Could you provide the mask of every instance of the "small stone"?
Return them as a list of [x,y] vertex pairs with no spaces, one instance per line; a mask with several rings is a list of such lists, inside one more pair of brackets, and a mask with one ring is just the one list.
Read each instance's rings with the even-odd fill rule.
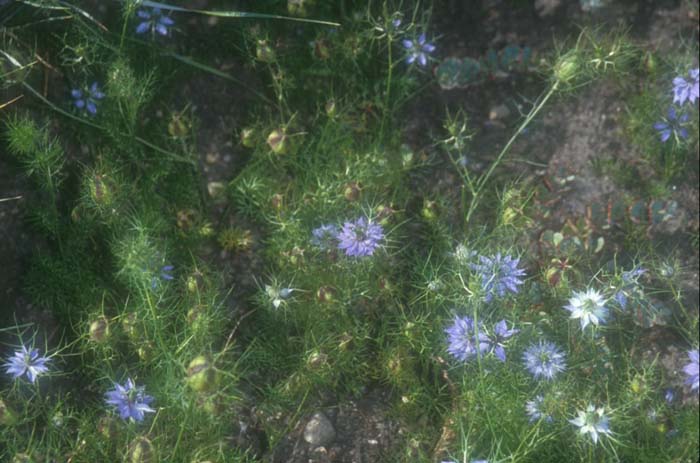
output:
[[311,418],[304,429],[303,436],[306,442],[314,446],[326,446],[335,440],[336,434],[334,427],[328,418],[321,412],[316,412]]
[[504,119],[510,116],[511,112],[509,108],[505,105],[501,104],[492,108],[489,113],[489,119],[493,121],[495,120]]

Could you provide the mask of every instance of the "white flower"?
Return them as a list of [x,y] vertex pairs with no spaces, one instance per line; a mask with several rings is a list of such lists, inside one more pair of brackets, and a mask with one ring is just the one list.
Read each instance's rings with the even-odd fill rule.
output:
[[567,310],[571,312],[570,318],[575,319],[580,319],[581,328],[585,329],[588,324],[592,323],[597,326],[601,323],[605,323],[605,320],[608,314],[608,310],[605,306],[605,301],[603,295],[594,289],[589,289],[585,292],[574,292],[574,294],[569,300],[569,304],[563,307]]
[[602,407],[597,409],[592,405],[589,404],[586,410],[578,412],[578,417],[568,421],[579,428],[580,434],[590,434],[594,444],[597,444],[599,434],[613,434],[609,428],[609,418],[604,413],[604,408]]
[[265,290],[273,305],[275,309],[279,308],[283,301],[288,298],[295,289],[293,288],[278,288],[276,284],[271,285],[265,285]]

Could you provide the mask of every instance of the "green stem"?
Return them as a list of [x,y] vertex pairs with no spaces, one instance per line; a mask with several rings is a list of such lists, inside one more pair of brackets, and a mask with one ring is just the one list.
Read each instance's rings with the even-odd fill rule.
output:
[[[490,167],[486,174],[478,180],[473,195],[472,201],[466,214],[465,220],[465,224],[468,224],[479,203],[483,189],[496,168],[501,162],[515,141],[524,130],[538,114],[558,88],[558,82],[555,82],[537,105],[532,109],[518,129],[509,140]],[[462,172],[462,178],[466,180]]]
[[392,45],[392,37],[390,33],[387,33],[388,51],[388,70],[385,93],[385,101],[382,122],[380,130],[380,140],[384,139],[383,138],[386,122],[388,116],[391,112],[389,110],[391,86],[392,84],[393,62]]

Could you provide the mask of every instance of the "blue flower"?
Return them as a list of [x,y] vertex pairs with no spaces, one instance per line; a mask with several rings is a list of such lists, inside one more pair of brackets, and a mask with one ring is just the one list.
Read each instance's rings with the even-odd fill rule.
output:
[[356,257],[371,256],[384,238],[384,234],[381,225],[372,222],[362,217],[353,222],[345,222],[342,229],[337,235],[339,249],[344,250],[346,255]]
[[[161,279],[165,280],[170,281],[174,279],[173,275],[171,273],[175,267],[172,265],[165,265],[161,267],[158,275]],[[157,287],[159,280],[157,276],[153,276],[151,280],[151,286],[154,291]]]
[[480,264],[470,264],[470,268],[480,275],[482,282],[482,289],[485,295],[485,301],[490,302],[494,296],[503,297],[507,290],[513,293],[518,293],[518,285],[524,284],[520,278],[525,274],[525,270],[517,268],[520,259],[514,259],[510,256],[503,256],[499,253],[495,256],[489,257],[483,256],[479,256]]
[[142,34],[150,30],[152,34],[156,32],[165,37],[169,32],[168,28],[174,25],[174,21],[170,17],[163,15],[163,14],[160,8],[153,8],[150,12],[146,10],[137,10],[137,16],[144,20],[137,25],[136,32],[138,34]]
[[638,278],[648,271],[645,269],[640,267],[636,267],[629,271],[623,271],[621,275],[622,283],[620,288],[613,296],[622,309],[625,309],[628,301],[628,298],[632,296],[643,296],[643,292],[639,286]]
[[324,224],[312,231],[311,243],[316,246],[324,250],[328,250],[337,246],[339,229],[336,225]]
[[538,421],[542,418],[545,422],[549,423],[553,422],[553,418],[543,410],[544,406],[544,399],[542,395],[538,395],[532,400],[526,402],[526,412],[529,417],[529,422],[532,423]]
[[674,107],[669,107],[667,118],[663,121],[658,122],[653,125],[654,129],[658,131],[660,136],[661,141],[665,143],[673,134],[676,139],[680,138],[684,139],[688,137],[688,130],[684,126],[688,121],[689,117],[687,113],[682,113],[678,115]]
[[540,340],[538,344],[534,344],[527,348],[523,355],[525,366],[535,379],[543,378],[547,380],[552,380],[559,373],[566,369],[565,360],[565,354],[558,349],[556,345],[550,342]]
[[694,103],[697,101],[700,95],[700,67],[689,71],[691,81],[686,81],[683,77],[679,76],[673,79],[673,91],[674,97],[673,102],[682,105],[687,101]]
[[698,349],[688,351],[688,356],[691,362],[684,366],[683,370],[687,377],[685,384],[690,386],[691,390],[698,390],[700,387],[700,374],[699,353]]
[[447,351],[458,360],[465,362],[471,357],[475,355],[477,351],[474,320],[467,316],[463,317],[455,316],[453,323],[450,327],[446,328],[445,332],[448,336],[448,347]]
[[119,413],[121,418],[125,420],[128,419],[139,422],[143,420],[145,413],[152,413],[156,411],[149,406],[153,402],[154,398],[145,394],[143,386],[136,386],[130,377],[123,386],[117,383],[114,384],[115,388],[106,393],[106,403],[110,405],[114,405]]
[[71,91],[71,95],[74,99],[74,105],[81,110],[86,109],[91,115],[95,115],[97,112],[97,100],[103,99],[106,95],[100,90],[97,82],[93,82],[89,89],[85,90],[78,89],[74,89]]
[[505,320],[500,320],[494,327],[493,333],[490,335],[482,332],[478,334],[479,342],[479,348],[480,352],[493,352],[500,361],[505,362],[506,358],[504,341],[520,331],[517,329],[507,329],[507,325]]
[[664,392],[664,398],[667,403],[670,404],[675,400],[675,395],[676,397],[675,391],[671,388],[666,388]]
[[428,61],[427,54],[434,52],[436,48],[433,44],[427,43],[425,34],[421,34],[416,41],[405,39],[402,42],[404,48],[408,51],[408,55],[406,59],[407,63],[411,64],[418,60],[418,63],[422,66],[426,66]]
[[40,357],[38,349],[28,350],[25,346],[21,346],[21,350],[17,350],[14,354],[5,364],[6,372],[10,374],[15,379],[25,374],[33,384],[38,376],[48,371],[46,364],[50,359],[44,357]]

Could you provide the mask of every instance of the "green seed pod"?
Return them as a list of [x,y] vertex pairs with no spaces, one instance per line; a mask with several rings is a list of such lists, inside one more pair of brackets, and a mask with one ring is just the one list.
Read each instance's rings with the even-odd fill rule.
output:
[[95,320],[90,323],[89,328],[89,336],[91,341],[99,343],[104,342],[108,338],[110,334],[110,330],[109,321],[105,316],[101,315]]
[[438,215],[438,207],[436,202],[431,200],[424,200],[424,204],[421,213],[424,218],[431,221],[436,219]]
[[256,143],[256,133],[254,128],[243,128],[240,133],[240,137],[241,143],[244,147],[251,148],[255,147]]
[[97,429],[100,434],[105,437],[106,440],[110,442],[114,441],[117,437],[118,431],[117,423],[116,419],[110,416],[103,416],[99,421],[97,425]]
[[571,54],[560,57],[554,69],[554,75],[557,83],[563,83],[565,84],[569,82],[576,76],[579,71],[579,65],[575,55]]
[[343,193],[345,199],[349,201],[356,201],[360,198],[361,188],[360,183],[352,181],[345,185]]
[[12,463],[33,463],[34,460],[32,459],[30,455],[26,453],[21,452],[15,454],[12,460]]
[[311,10],[315,4],[315,0],[288,0],[288,11],[290,15],[296,16],[305,17],[309,16]]
[[194,390],[198,392],[203,392],[212,390],[216,386],[217,380],[217,372],[209,359],[202,355],[194,358],[189,364],[187,368],[187,384]]
[[318,301],[322,303],[333,303],[336,290],[329,286],[321,286],[317,291],[316,296]]
[[328,117],[333,118],[337,115],[337,105],[335,100],[331,99],[326,102],[325,107],[325,111]]
[[267,139],[267,143],[271,150],[276,154],[286,154],[288,150],[289,144],[285,129],[275,129],[268,135]]
[[6,405],[6,403],[0,398],[0,425],[9,426],[14,425],[17,421],[17,417],[14,411]]
[[156,461],[155,450],[153,445],[150,440],[145,437],[137,437],[129,444],[128,455],[128,461],[131,463],[151,463]]

